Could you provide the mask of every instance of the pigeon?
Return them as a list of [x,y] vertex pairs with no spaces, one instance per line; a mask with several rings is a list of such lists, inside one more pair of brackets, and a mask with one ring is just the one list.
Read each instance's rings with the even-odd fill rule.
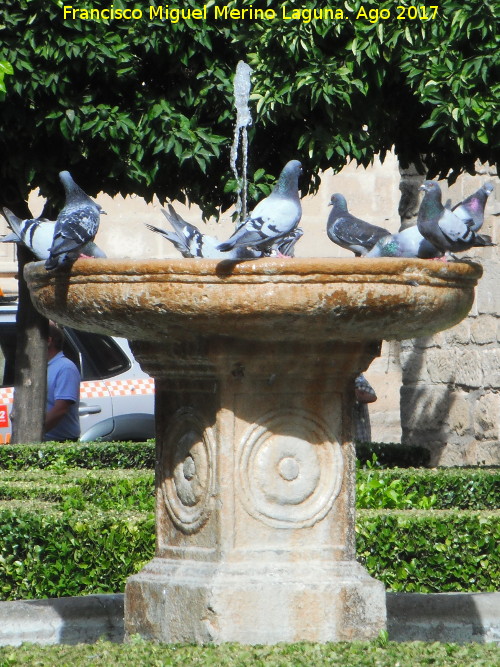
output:
[[243,223],[226,242],[219,244],[217,249],[223,252],[228,252],[234,248],[243,246],[258,247],[264,251],[268,250],[276,240],[280,239],[291,233],[297,226],[301,218],[302,210],[298,190],[298,180],[302,170],[300,161],[292,160],[285,165],[273,190],[270,195],[259,202]]
[[98,230],[100,217],[102,210],[101,206],[93,201],[73,180],[68,171],[61,171],[59,176],[64,188],[66,196],[65,205],[59,214],[56,222],[53,240],[48,258],[45,264],[46,270],[52,270],[63,266],[74,261],[82,254],[84,246],[93,240]]
[[332,195],[330,203],[332,209],[329,215],[327,223],[327,233],[330,240],[342,247],[352,251],[358,257],[366,254],[376,244],[378,240],[386,236],[391,235],[389,231],[383,228],[364,221],[354,216],[348,212],[347,203],[345,197],[341,194],[337,193]]
[[437,249],[443,253],[448,252],[459,252],[467,250],[472,247],[481,247],[494,245],[489,236],[477,234],[473,231],[474,221],[472,215],[468,219],[463,219],[447,208],[443,207],[441,190],[438,182],[426,180],[419,189],[424,191],[424,196],[417,215],[417,223],[420,233]]
[[365,258],[388,257],[418,258],[425,259],[439,258],[443,256],[443,252],[437,249],[428,241],[423,237],[416,224],[395,234],[391,234],[380,239],[369,252],[364,255]]
[[172,205],[168,205],[168,210],[161,209],[163,213],[174,229],[174,232],[169,231],[162,228],[147,224],[146,227],[152,231],[160,234],[174,245],[179,252],[185,257],[195,258],[196,257],[210,259],[232,259],[236,260],[257,258],[263,256],[261,251],[256,250],[244,247],[238,247],[229,252],[221,252],[216,247],[221,243],[217,238],[201,233],[197,227],[184,220],[175,210]]
[[247,259],[254,259],[266,256],[293,256],[295,243],[303,236],[303,231],[298,228],[288,235],[276,241],[274,245],[265,251],[256,248],[238,247],[228,252],[222,252],[216,249],[220,241],[214,237],[201,233],[197,227],[186,221],[178,214],[172,206],[168,204],[168,211],[162,208],[162,212],[172,225],[175,231],[173,232],[148,224],[144,225],[149,229],[161,235],[173,244],[182,255],[187,258],[230,259],[238,260]]
[[484,220],[484,212],[487,199],[490,194],[493,190],[493,185],[490,183],[486,183],[474,193],[453,207],[452,210],[455,214],[457,216],[463,220],[473,219],[473,225],[469,228],[476,233],[482,227]]
[[[49,256],[49,250],[53,239],[56,222],[42,217],[22,220],[7,208],[3,208],[3,213],[12,232],[1,239],[3,243],[10,242],[21,243],[27,247],[35,256],[39,260],[46,260]],[[81,248],[85,255],[94,257],[105,258],[106,254],[94,242],[90,242]]]

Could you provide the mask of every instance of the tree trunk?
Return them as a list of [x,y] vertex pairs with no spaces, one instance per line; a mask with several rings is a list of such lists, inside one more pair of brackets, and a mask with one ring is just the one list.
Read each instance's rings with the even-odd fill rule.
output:
[[38,313],[33,306],[23,274],[24,265],[33,260],[33,256],[27,248],[19,244],[17,252],[18,258],[18,269],[19,303],[17,315],[17,341],[15,365],[14,411],[14,419],[12,423],[12,443],[28,443],[41,442],[43,438],[43,429],[46,407],[47,347],[48,323],[47,319]]

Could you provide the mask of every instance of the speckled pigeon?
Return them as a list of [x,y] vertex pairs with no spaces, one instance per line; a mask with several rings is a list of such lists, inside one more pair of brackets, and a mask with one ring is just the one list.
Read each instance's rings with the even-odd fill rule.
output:
[[383,237],[379,240],[371,250],[363,256],[367,258],[380,257],[395,257],[414,258],[429,259],[442,257],[443,252],[438,250],[428,241],[424,238],[418,229],[417,224],[405,229],[398,233]]
[[226,252],[240,246],[258,247],[263,250],[271,247],[275,241],[284,237],[293,231],[297,226],[301,218],[302,212],[298,189],[298,180],[302,170],[300,161],[292,160],[285,165],[273,190],[269,196],[259,202],[244,222],[232,235],[228,240],[218,246],[218,250]]
[[419,188],[425,192],[417,216],[417,223],[420,233],[435,247],[442,252],[459,252],[467,250],[472,247],[494,245],[489,236],[476,234],[473,229],[474,223],[472,216],[464,220],[447,208],[443,207],[441,189],[437,182],[427,180]]
[[483,224],[484,220],[484,213],[487,199],[493,189],[493,185],[490,183],[486,183],[480,188],[461,202],[455,205],[452,210],[457,216],[463,220],[468,220],[472,217],[473,224],[470,228],[475,232],[479,231]]
[[101,206],[92,200],[73,180],[68,171],[61,171],[59,176],[64,188],[66,196],[65,205],[59,214],[56,222],[54,235],[49,257],[45,263],[46,270],[52,270],[72,262],[82,255],[85,246],[94,239],[99,227],[100,215],[102,210]]
[[147,228],[161,235],[173,244],[176,248],[184,257],[191,258],[222,259],[248,259],[261,257],[263,253],[254,249],[243,247],[238,247],[229,252],[221,252],[216,247],[221,243],[217,238],[201,233],[198,228],[185,220],[179,215],[171,205],[168,205],[168,210],[160,209],[172,226],[174,230],[173,232],[152,225],[146,224]]
[[345,197],[340,192],[332,195],[330,203],[332,209],[329,215],[327,223],[327,233],[330,240],[342,247],[352,251],[358,257],[364,255],[374,246],[377,241],[385,236],[390,235],[390,232],[384,228],[366,222],[356,217],[349,213]]
[[[22,220],[7,208],[3,208],[3,214],[12,232],[1,239],[1,242],[10,242],[21,243],[27,247],[33,253],[37,259],[42,260],[48,259],[50,246],[52,244],[56,222],[48,220],[42,217]],[[88,256],[105,258],[106,254],[93,242],[89,242],[82,248],[82,252]]]

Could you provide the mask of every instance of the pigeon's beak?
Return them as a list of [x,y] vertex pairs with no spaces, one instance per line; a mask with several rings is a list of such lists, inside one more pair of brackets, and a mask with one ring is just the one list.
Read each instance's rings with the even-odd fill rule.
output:
[[101,209],[100,211],[100,215],[101,214],[107,215],[107,212],[105,210]]
[[426,190],[426,186],[425,185],[421,185],[418,189],[420,190],[418,191],[424,191]]

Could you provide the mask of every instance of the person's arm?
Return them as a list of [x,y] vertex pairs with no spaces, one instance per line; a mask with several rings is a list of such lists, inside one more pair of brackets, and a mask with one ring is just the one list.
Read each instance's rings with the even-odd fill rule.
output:
[[74,401],[62,399],[57,399],[54,404],[54,405],[46,414],[44,428],[44,433],[50,432],[60,421],[69,410]]

